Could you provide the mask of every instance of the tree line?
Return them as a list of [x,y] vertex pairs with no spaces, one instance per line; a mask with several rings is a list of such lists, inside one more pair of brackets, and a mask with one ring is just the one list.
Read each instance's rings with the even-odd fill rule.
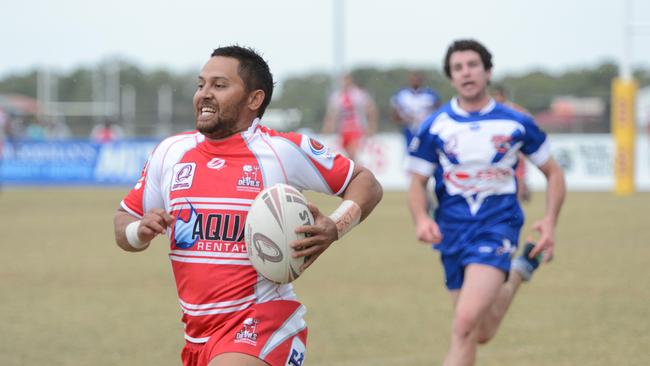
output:
[[[568,95],[579,97],[599,97],[609,106],[611,95],[611,82],[618,74],[618,67],[612,62],[603,62],[597,65],[570,69],[555,74],[544,70],[533,70],[517,74],[508,74],[494,79],[493,83],[502,85],[510,93],[510,98],[533,113],[548,109],[555,96]],[[172,119],[175,131],[192,129],[194,114],[191,102],[196,86],[196,72],[176,73],[163,69],[148,71],[132,63],[119,60],[119,78],[121,87],[130,86],[136,95],[135,123],[137,135],[152,135],[158,119],[158,91],[163,85],[172,89]],[[327,99],[333,84],[330,74],[322,72],[294,76],[278,82],[270,108],[296,108],[302,112],[302,127],[318,131],[325,113]],[[383,69],[370,67],[352,69],[351,73],[355,80],[375,98],[380,112],[380,130],[395,130],[395,126],[390,122],[389,100],[393,93],[406,84],[408,74],[413,68],[400,67]],[[93,68],[83,67],[70,72],[56,74],[56,92],[59,101],[84,102],[97,98],[97,86],[93,86],[109,65],[103,63]],[[21,94],[37,98],[38,72],[33,70],[25,73],[9,75],[0,80],[0,94]],[[440,70],[421,68],[417,70],[425,76],[426,84],[436,90],[445,101],[452,97],[454,93],[447,79]],[[76,135],[84,136],[95,121],[90,117],[70,117],[67,121]],[[650,85],[650,69],[642,68],[635,71],[635,78],[641,87]]]

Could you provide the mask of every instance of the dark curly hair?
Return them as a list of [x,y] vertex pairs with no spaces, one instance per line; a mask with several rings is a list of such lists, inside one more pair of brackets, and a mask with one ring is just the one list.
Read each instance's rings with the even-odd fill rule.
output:
[[454,41],[448,48],[445,56],[444,63],[444,71],[448,78],[451,78],[450,59],[452,53],[459,51],[465,51],[469,50],[477,52],[480,56],[485,70],[487,71],[491,70],[493,66],[492,61],[492,56],[485,46],[478,42],[472,39],[463,39]]

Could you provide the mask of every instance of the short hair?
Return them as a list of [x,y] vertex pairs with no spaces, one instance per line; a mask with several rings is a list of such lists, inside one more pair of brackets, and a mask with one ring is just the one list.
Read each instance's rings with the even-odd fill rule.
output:
[[444,71],[448,78],[451,78],[451,71],[450,60],[452,53],[459,51],[466,51],[468,50],[477,52],[479,55],[483,64],[485,70],[490,71],[493,66],[492,61],[492,57],[491,53],[487,49],[487,48],[477,41],[472,39],[463,39],[454,41],[448,48],[445,56],[444,63]]
[[236,45],[216,48],[211,55],[211,57],[219,56],[224,57],[230,57],[239,60],[238,73],[244,82],[247,93],[259,89],[265,93],[264,99],[259,109],[257,117],[262,117],[267,107],[270,103],[272,96],[274,85],[273,77],[266,61],[254,49],[247,47],[243,47]]

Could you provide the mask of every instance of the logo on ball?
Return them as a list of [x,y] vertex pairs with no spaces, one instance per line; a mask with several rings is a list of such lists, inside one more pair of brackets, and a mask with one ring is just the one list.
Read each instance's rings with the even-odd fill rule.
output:
[[264,235],[260,233],[255,233],[252,238],[252,242],[258,257],[263,261],[267,261],[277,263],[282,261],[283,257],[281,250],[278,245],[274,243],[271,239]]

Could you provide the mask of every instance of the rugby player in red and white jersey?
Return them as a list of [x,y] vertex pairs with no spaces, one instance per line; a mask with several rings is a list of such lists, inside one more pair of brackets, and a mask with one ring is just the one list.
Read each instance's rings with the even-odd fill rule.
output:
[[321,133],[328,134],[338,131],[341,145],[350,159],[356,160],[363,138],[367,135],[372,135],[377,131],[378,121],[378,111],[375,102],[367,92],[356,85],[351,75],[346,73],[341,80],[341,89],[330,96],[326,113]]
[[310,203],[315,223],[297,230],[311,235],[292,244],[298,256],[309,256],[302,269],[307,268],[328,247],[368,215],[381,199],[383,190],[371,172],[304,135],[293,133],[280,133],[262,126],[259,121],[272,97],[273,80],[267,64],[254,50],[237,46],[215,49],[198,78],[198,87],[193,100],[196,116],[196,131],[173,136],[162,141],[153,152],[142,173],[142,177],[121,203],[114,220],[116,243],[126,251],[144,251],[155,236],[166,233],[170,239],[170,257],[185,325],[185,345],[181,357],[185,366],[206,365],[303,365],[308,330],[304,320],[305,308],[297,301],[291,284],[279,285],[270,282],[256,272],[248,259],[243,238],[247,212],[257,194],[266,187],[278,183],[290,184],[300,190],[310,190],[339,196],[344,200],[334,213],[327,217]]

